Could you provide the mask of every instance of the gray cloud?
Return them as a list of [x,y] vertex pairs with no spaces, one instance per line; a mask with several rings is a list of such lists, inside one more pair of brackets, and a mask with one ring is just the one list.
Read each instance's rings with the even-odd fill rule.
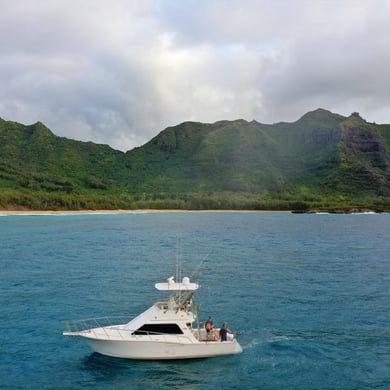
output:
[[346,115],[357,110],[368,120],[384,123],[390,123],[390,79],[387,74],[390,67],[390,26],[387,19],[390,14],[390,0],[269,1],[265,0],[186,0],[182,1],[164,0],[153,1],[63,0],[0,0],[1,7],[0,20],[0,114],[2,118],[27,123],[42,121],[58,135],[108,144],[118,149],[127,150],[144,143],[164,128],[188,120],[212,122],[222,119],[255,119],[260,122],[293,121],[309,110],[321,107]]

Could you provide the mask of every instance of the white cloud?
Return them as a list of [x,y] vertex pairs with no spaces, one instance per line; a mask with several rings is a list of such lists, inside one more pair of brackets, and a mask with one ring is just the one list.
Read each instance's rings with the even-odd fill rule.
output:
[[104,0],[34,0],[1,0],[0,27],[0,45],[2,52],[0,67],[0,117],[29,124],[41,120],[58,135],[108,144],[123,151],[145,143],[165,127],[188,120],[211,122],[223,119],[255,119],[260,122],[293,121],[309,110],[321,107],[346,115],[357,110],[367,119],[379,123],[390,123],[390,80],[388,76],[390,65],[390,27],[388,20],[390,0],[330,0],[326,1],[208,0],[156,0],[112,1]]

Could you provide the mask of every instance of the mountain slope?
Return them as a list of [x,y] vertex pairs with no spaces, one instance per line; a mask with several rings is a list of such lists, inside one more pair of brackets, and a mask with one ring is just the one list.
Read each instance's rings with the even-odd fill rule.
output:
[[280,123],[269,125],[241,120],[217,122],[213,124],[204,124],[189,122],[166,129],[144,146],[126,154],[132,170],[129,182],[134,189],[146,191],[156,190],[172,192],[195,191],[235,191],[255,193],[272,192],[270,193],[299,192],[300,187],[307,187],[317,191],[341,192],[349,194],[362,192],[388,196],[390,187],[389,166],[389,126],[369,124],[354,114],[348,118],[320,109],[306,114],[295,123]]
[[15,189],[19,187],[37,190],[74,192],[91,189],[107,189],[113,184],[117,185],[121,180],[117,173],[117,167],[124,162],[122,152],[116,151],[105,145],[99,145],[89,142],[82,142],[56,136],[40,122],[29,126],[25,126],[14,122],[7,122],[0,119],[0,187],[10,186]]
[[356,114],[355,114],[340,124],[340,129],[341,139],[338,147],[340,162],[327,176],[327,186],[332,189],[344,192],[357,191],[361,193],[374,193],[378,195],[390,196],[390,145],[389,141],[390,127],[387,125],[373,125],[366,122]]
[[28,126],[0,119],[0,191],[21,191],[25,194],[43,194],[48,204],[56,204],[50,199],[65,193],[68,199],[85,197],[100,197],[100,202],[104,199],[111,199],[111,205],[126,207],[138,199],[181,199],[196,195],[202,197],[225,193],[224,200],[238,196],[233,194],[247,194],[252,200],[271,199],[289,199],[297,202],[309,199],[323,200],[354,199],[368,197],[383,202],[383,197],[390,197],[390,125],[379,125],[368,123],[356,113],[346,117],[321,109],[304,114],[297,122],[288,123],[264,124],[242,120],[217,122],[212,124],[189,122],[165,129],[143,146],[124,153],[114,150],[110,146],[72,140],[55,135],[40,122]]

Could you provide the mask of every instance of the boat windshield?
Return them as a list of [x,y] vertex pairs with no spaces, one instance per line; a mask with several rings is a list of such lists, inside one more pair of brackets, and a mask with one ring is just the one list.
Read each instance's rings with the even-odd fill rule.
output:
[[183,332],[177,324],[173,323],[171,323],[166,324],[145,324],[131,334],[135,335],[139,335],[160,334],[183,334]]

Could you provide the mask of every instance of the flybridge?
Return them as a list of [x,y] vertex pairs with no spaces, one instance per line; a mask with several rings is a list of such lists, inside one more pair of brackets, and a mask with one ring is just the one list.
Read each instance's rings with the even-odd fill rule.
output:
[[175,283],[174,278],[173,276],[169,278],[168,278],[166,283],[157,283],[155,284],[155,288],[160,291],[194,291],[198,289],[199,285],[196,283],[191,283],[189,278],[187,277],[183,277],[182,282],[176,282]]

